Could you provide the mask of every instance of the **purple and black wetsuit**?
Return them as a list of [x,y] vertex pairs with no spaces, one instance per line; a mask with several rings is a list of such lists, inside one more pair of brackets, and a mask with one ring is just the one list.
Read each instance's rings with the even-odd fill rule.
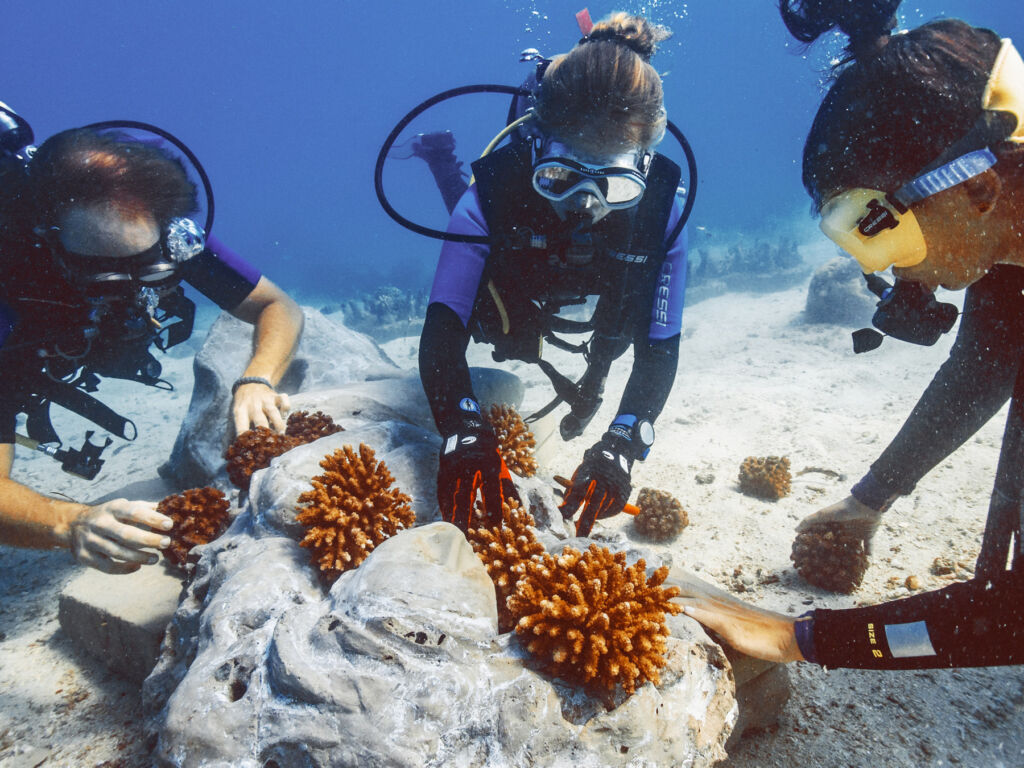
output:
[[[441,435],[455,430],[461,417],[457,404],[464,398],[473,396],[465,353],[470,335],[468,330],[492,250],[492,245],[469,243],[444,242],[435,276],[420,345],[419,361],[422,380]],[[657,274],[641,287],[623,286],[623,290],[646,305],[633,314],[637,319],[626,331],[631,338],[634,350],[633,369],[620,403],[619,411],[653,421],[661,411],[673,383],[677,364],[686,279],[686,229],[667,246]],[[464,194],[453,212],[448,229],[450,233],[489,236],[490,230],[478,188],[475,184]],[[681,204],[673,197],[664,233],[673,232],[681,214]],[[573,280],[567,271],[560,272],[552,259],[550,274],[555,281]],[[600,272],[600,260],[614,257],[597,254],[592,271]],[[581,272],[580,279],[584,284],[590,279]],[[525,300],[540,298],[531,295],[517,298]]]

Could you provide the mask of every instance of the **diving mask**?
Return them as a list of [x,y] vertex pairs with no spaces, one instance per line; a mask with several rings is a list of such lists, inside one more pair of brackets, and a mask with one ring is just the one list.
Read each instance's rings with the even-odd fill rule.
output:
[[910,181],[894,193],[888,194],[878,190],[859,188],[848,190],[833,197],[823,206],[820,228],[830,239],[856,259],[865,273],[883,271],[891,266],[910,267],[920,263],[927,257],[927,246],[919,224],[911,209],[911,205],[977,176],[995,165],[997,159],[989,149],[981,149],[961,156]]
[[609,158],[608,164],[593,164],[579,160],[570,148],[557,142],[549,142],[542,153],[536,146],[532,181],[534,189],[542,196],[554,202],[562,202],[580,191],[594,195],[609,210],[627,209],[638,204],[646,188],[646,173],[650,166],[651,153],[625,153]]
[[891,266],[908,267],[921,263],[927,256],[927,246],[919,225],[909,207],[914,203],[952,187],[984,172],[996,163],[996,157],[987,147],[1002,141],[1024,143],[1024,60],[1007,37],[1002,42],[982,98],[982,114],[971,131],[953,145],[925,172],[891,194],[864,188],[851,189],[833,197],[823,207],[820,227],[825,234],[858,261],[865,273],[882,271]]
[[178,266],[205,250],[205,236],[202,228],[191,219],[178,217],[172,220],[160,238],[151,247],[132,255],[115,257],[80,254],[69,250],[60,243],[58,238],[50,239],[55,248],[55,253],[74,283],[82,288],[87,296],[95,297],[132,295],[140,289],[159,289],[176,285],[180,280]]

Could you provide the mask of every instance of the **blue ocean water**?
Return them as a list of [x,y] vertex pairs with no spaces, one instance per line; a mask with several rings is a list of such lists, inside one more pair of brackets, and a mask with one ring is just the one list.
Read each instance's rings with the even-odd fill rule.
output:
[[[583,0],[453,0],[432,4],[399,0],[374,3],[260,0],[128,1],[8,0],[4,3],[0,98],[27,117],[40,140],[62,129],[109,118],[149,121],[177,134],[196,152],[212,177],[217,203],[216,233],[285,287],[302,296],[339,297],[387,283],[410,289],[429,287],[439,245],[404,230],[387,217],[376,202],[372,179],[377,150],[394,123],[416,104],[439,91],[470,83],[519,84],[529,69],[517,57],[528,46],[549,54],[567,50],[580,37],[574,17]],[[692,223],[704,237],[770,237],[784,231],[805,242],[819,237],[800,183],[800,155],[804,137],[823,93],[829,62],[841,51],[841,38],[824,39],[808,50],[788,37],[772,0],[653,0],[589,6],[594,19],[618,9],[643,13],[675,31],[653,62],[664,75],[669,116],[686,134],[699,158],[700,186]],[[461,98],[422,117],[408,131],[452,129],[462,159],[470,161],[503,124],[508,101],[495,95]],[[956,16],[1020,39],[1023,25],[1018,3],[1011,0],[922,0],[902,4],[899,22],[906,28],[940,16]],[[415,160],[389,163],[384,182],[404,213],[433,226],[444,227],[444,210],[424,166]],[[668,142],[665,151],[680,156]]]

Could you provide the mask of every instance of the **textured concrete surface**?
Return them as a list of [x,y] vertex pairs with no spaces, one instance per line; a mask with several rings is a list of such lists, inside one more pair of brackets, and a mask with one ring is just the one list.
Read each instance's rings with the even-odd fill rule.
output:
[[62,629],[77,646],[95,658],[114,673],[141,684],[155,664],[165,629],[177,607],[182,585],[181,577],[170,572],[161,563],[124,575],[112,575],[85,568],[64,587],[59,599],[59,619]]

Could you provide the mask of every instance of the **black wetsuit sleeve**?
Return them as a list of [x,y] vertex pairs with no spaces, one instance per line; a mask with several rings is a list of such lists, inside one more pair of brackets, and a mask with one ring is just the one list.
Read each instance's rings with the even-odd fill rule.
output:
[[439,432],[442,436],[452,434],[462,424],[458,405],[463,397],[474,398],[466,353],[470,334],[454,310],[442,303],[434,302],[428,305],[419,347],[419,365],[422,384],[428,400]]
[[618,413],[635,415],[639,418],[654,422],[662,410],[672,389],[678,364],[680,339],[680,334],[661,340],[650,340],[645,329],[634,339],[634,358],[632,370],[621,399]]
[[222,309],[229,311],[236,309],[249,295],[259,281],[261,273],[239,255],[212,236],[207,243],[208,247],[201,253],[183,264],[181,270],[183,279],[213,301]]
[[1024,354],[1024,268],[1002,264],[967,289],[960,327],[949,357],[941,367],[896,436],[871,467],[871,478],[892,495],[910,493],[921,478],[965,442],[1003,406],[1011,395],[1019,361]]
[[13,396],[7,393],[1,382],[0,385],[0,444],[14,444],[15,438],[17,411],[13,401]]
[[815,610],[813,615],[811,660],[824,666],[872,669],[912,669],[993,666],[1024,663],[1024,569],[1002,573],[991,581],[978,579],[876,606],[843,610]]

